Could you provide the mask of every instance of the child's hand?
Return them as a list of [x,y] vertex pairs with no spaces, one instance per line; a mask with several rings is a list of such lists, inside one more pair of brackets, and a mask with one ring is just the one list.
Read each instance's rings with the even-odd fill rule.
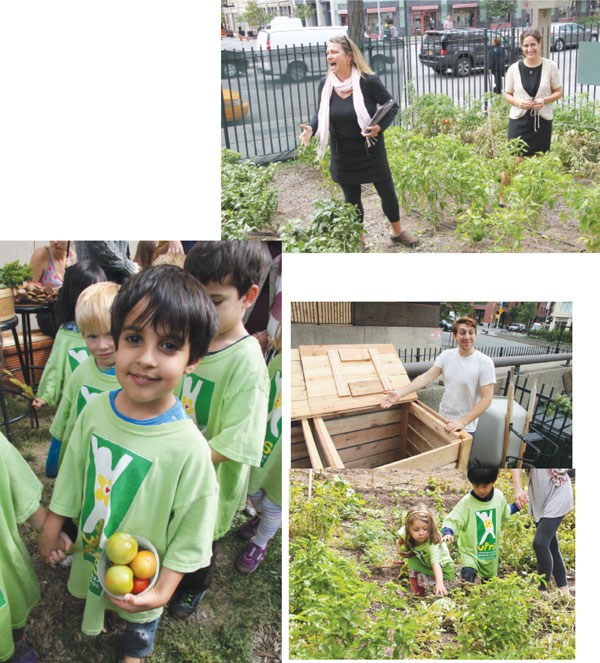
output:
[[56,553],[59,551],[66,550],[68,547],[63,539],[60,535],[55,536],[43,529],[38,540],[38,547],[40,554],[46,563],[54,566],[56,562]]
[[435,595],[448,595],[448,591],[443,583],[436,583],[434,590]]
[[43,406],[47,404],[45,400],[40,398],[36,398],[32,401],[32,405],[34,409],[38,410],[42,408]]
[[449,534],[447,534],[443,536],[441,540],[443,543],[447,543],[455,541],[453,535]]
[[523,509],[526,505],[528,500],[527,494],[525,491],[521,490],[520,492],[515,490],[515,494],[514,498],[517,505],[519,509]]
[[52,551],[49,556],[48,561],[51,567],[53,567],[58,563],[66,558],[66,552],[73,544],[70,538],[66,533],[61,531],[60,538],[65,547],[61,549],[59,548]]
[[119,600],[107,595],[107,598],[117,607],[127,612],[132,613],[144,611],[164,606],[168,601],[168,599],[165,601],[154,586],[142,595],[126,594]]

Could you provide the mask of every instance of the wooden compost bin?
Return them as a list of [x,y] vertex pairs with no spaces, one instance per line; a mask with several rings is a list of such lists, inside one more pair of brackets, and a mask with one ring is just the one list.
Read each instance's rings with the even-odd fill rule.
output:
[[383,410],[380,406],[385,390],[402,388],[410,381],[393,344],[357,344],[351,345],[305,346],[292,351],[291,468],[372,468],[376,467],[428,469],[437,468],[466,468],[473,438],[464,431],[448,434],[443,431],[444,421],[439,414],[421,402],[412,394],[390,409]]

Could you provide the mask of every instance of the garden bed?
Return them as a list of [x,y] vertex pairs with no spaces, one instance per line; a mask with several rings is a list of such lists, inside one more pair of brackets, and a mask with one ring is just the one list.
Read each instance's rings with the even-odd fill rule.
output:
[[[575,600],[555,590],[539,595],[537,588],[535,555],[532,546],[535,525],[528,513],[515,514],[503,528],[498,578],[486,583],[465,584],[460,579],[460,565],[456,543],[449,546],[455,564],[456,578],[444,583],[450,594],[442,599],[430,593],[422,599],[413,595],[404,565],[400,565],[395,546],[395,538],[409,508],[423,502],[433,510],[438,523],[471,488],[463,471],[376,470],[328,471],[319,472],[292,470],[290,512],[290,659],[452,659],[475,658],[500,659],[554,659],[575,657]],[[557,533],[566,565],[571,593],[575,594],[575,520],[573,511],[566,516]],[[497,485],[510,502],[512,498],[512,484],[508,472],[502,472]]]
[[[365,215],[366,247],[372,252],[408,252],[437,253],[443,252],[474,253],[494,251],[494,242],[488,239],[473,243],[455,234],[456,224],[455,220],[445,218],[436,230],[414,208],[409,212],[401,211],[402,228],[420,239],[420,245],[412,249],[393,243],[389,239],[390,225],[381,208],[380,199],[374,188],[367,185],[363,187],[363,204]],[[335,191],[317,169],[301,163],[289,162],[279,166],[275,172],[272,187],[277,191],[278,201],[273,220],[275,226],[285,225],[292,219],[300,219],[305,227],[309,227],[314,209],[314,203],[318,200],[328,200],[333,195],[343,201],[342,191]],[[567,209],[562,200],[551,210],[547,207],[543,212],[544,228],[534,235],[528,236],[522,243],[523,252],[574,253],[586,251],[577,222],[571,220],[561,221],[560,214]]]

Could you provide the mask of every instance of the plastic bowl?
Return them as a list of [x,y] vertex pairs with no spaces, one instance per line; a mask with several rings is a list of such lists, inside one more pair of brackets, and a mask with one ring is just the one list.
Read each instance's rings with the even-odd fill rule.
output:
[[[133,535],[138,544],[138,551],[143,550],[149,550],[154,554],[157,561],[157,568],[149,583],[148,587],[136,596],[141,596],[156,584],[160,569],[160,561],[157,551],[151,542],[141,536]],[[100,584],[105,593],[110,596],[117,599],[122,599],[124,595],[117,595],[113,594],[107,590],[104,579],[107,571],[112,564],[107,555],[104,548],[97,563],[97,573]]]

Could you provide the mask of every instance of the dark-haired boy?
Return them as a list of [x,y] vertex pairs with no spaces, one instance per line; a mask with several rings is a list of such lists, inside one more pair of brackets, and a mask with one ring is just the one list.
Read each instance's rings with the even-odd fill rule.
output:
[[[66,516],[79,520],[79,540],[82,550],[74,555],[68,586],[74,596],[86,599],[82,630],[92,636],[102,631],[105,608],[114,610],[128,622],[123,641],[124,663],[131,663],[151,655],[156,628],[161,612],[185,573],[209,564],[218,490],[209,447],[173,393],[182,376],[190,373],[206,352],[218,326],[214,308],[198,281],[176,266],[149,267],[124,283],[112,307],[111,332],[116,344],[116,375],[122,389],[101,394],[88,403],[76,421],[55,485],[49,513],[39,543],[41,555],[51,563],[64,546],[57,535]],[[121,600],[109,599],[100,586],[95,566],[108,538],[117,530],[147,538],[159,552],[160,572],[156,585],[141,595],[126,594]]]
[[519,509],[516,503],[509,505],[500,490],[493,488],[498,476],[498,469],[470,468],[466,474],[472,486],[472,491],[460,500],[443,522],[442,542],[450,542],[457,538],[462,565],[461,573],[462,579],[468,582],[474,582],[477,573],[484,581],[498,574],[498,556],[502,526],[507,519]]
[[[178,392],[187,413],[194,419],[210,445],[220,488],[217,520],[214,536],[215,543],[230,530],[235,513],[245,504],[250,467],[260,467],[266,428],[270,387],[267,368],[258,341],[245,330],[243,318],[256,299],[266,262],[263,243],[252,241],[223,241],[219,242],[197,242],[186,257],[185,269],[198,278],[215,305],[219,322],[218,333],[211,343],[208,352],[191,374],[185,377]],[[171,613],[181,619],[192,615],[211,582],[211,566],[188,575],[182,580],[171,606]],[[262,560],[267,546],[254,550],[257,561]]]

